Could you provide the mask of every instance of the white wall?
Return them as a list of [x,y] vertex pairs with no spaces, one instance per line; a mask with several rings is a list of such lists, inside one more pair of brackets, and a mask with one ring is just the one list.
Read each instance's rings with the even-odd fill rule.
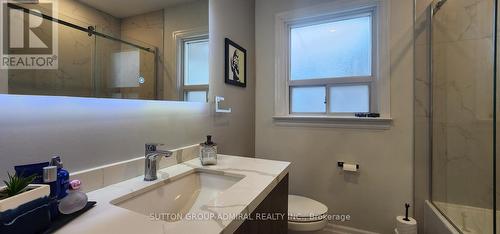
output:
[[[255,81],[254,16],[254,0],[209,0],[209,9],[210,65],[211,71],[210,94],[212,103],[214,95],[223,96],[227,99],[222,103],[224,108],[228,107],[232,107],[232,113],[228,114],[216,114],[213,122],[215,130],[215,139],[219,144],[219,149],[224,153],[247,156],[254,156],[255,98]],[[247,87],[245,88],[224,84],[224,37],[229,38],[248,50],[247,59]]]
[[[307,127],[292,127],[278,126],[273,123],[274,77],[274,41],[275,37],[274,18],[277,13],[332,1],[326,0],[256,0],[256,77],[257,81],[256,94],[256,157],[292,161],[290,176],[290,192],[314,198],[326,204],[332,214],[351,214],[351,221],[337,224],[384,233],[392,233],[395,216],[404,213],[404,202],[412,202],[412,170],[413,87],[413,43],[412,39],[413,29],[413,0],[390,1],[390,36],[391,112],[394,125],[388,130],[379,130]],[[361,168],[359,175],[344,174],[336,166],[337,161],[358,162]]]
[[164,43],[165,53],[164,60],[165,74],[164,72],[165,81],[164,79],[165,98],[172,100],[179,100],[179,94],[177,86],[177,52],[177,42],[174,33],[193,31],[193,30],[198,31],[201,29],[209,31],[209,13],[208,0],[197,0],[199,1],[189,2],[164,9]]

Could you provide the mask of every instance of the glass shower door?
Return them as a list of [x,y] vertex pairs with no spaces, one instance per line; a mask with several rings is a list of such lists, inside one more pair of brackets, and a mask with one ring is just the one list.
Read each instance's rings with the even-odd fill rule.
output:
[[[20,11],[23,17],[14,18],[19,22],[28,25],[27,19],[35,17],[42,22],[36,29],[38,38],[58,44],[54,47],[57,52],[57,69],[34,69],[22,70],[10,69],[8,73],[8,93],[13,94],[61,96],[119,98],[124,99],[141,99],[154,100],[158,98],[156,68],[157,59],[155,47],[145,43],[126,39],[118,32],[113,32],[102,26],[104,30],[96,31],[97,26],[78,20],[59,12],[55,17],[51,16],[52,12],[40,6],[40,13],[35,13],[23,8],[24,3],[12,4],[13,9]],[[30,51],[23,48],[8,48],[18,53],[29,54]],[[52,38],[52,27],[57,28],[57,38]]]
[[463,233],[475,233],[479,234],[494,233],[494,162],[494,45],[494,24],[495,0],[464,1],[450,0],[434,1],[432,15],[432,81],[432,116],[431,121],[432,129],[432,180],[431,197],[434,204],[453,225]]
[[[37,70],[39,69],[30,69],[22,70],[10,69],[8,73],[8,86],[10,94],[46,95],[51,96],[68,96],[89,97],[93,97],[93,78],[94,56],[96,36],[90,35],[86,32],[62,24],[51,22],[42,25],[41,31],[50,31],[42,27],[48,27],[57,26],[58,36],[57,40],[58,55],[57,59],[58,63],[58,69],[53,70],[49,69]],[[60,14],[60,19],[80,25],[89,25],[86,23]],[[51,35],[44,33],[37,36],[44,37],[50,37]],[[41,20],[48,21],[48,20],[40,17]],[[25,21],[30,17],[24,17]]]
[[108,38],[96,36],[96,50],[95,89],[97,97],[101,97],[127,99],[144,99],[148,100],[157,99],[156,61],[156,57],[154,47],[141,42],[133,42],[137,44],[144,45],[145,50],[118,40],[113,40]]

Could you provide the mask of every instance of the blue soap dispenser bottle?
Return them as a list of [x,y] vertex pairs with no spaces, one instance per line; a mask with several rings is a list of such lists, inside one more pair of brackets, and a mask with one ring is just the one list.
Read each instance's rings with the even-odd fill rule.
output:
[[57,186],[59,187],[58,192],[59,192],[57,198],[60,199],[64,198],[68,193],[67,192],[69,188],[69,172],[63,168],[63,164],[60,156],[53,156],[50,163],[51,166],[57,166]]

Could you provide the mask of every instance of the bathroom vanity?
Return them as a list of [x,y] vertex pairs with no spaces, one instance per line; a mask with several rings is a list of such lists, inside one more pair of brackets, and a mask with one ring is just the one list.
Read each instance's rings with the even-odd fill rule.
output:
[[158,179],[154,181],[144,181],[142,176],[135,177],[88,193],[89,200],[96,201],[98,205],[59,230],[58,233],[287,233],[287,214],[288,172],[290,163],[260,159],[223,155],[219,155],[218,165],[202,166],[198,158],[193,159],[162,169],[158,171]]

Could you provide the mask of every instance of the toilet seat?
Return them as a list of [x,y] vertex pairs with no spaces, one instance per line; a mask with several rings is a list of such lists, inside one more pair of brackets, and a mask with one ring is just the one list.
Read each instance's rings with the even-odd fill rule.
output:
[[327,220],[325,219],[322,220],[313,222],[293,222],[289,221],[288,224],[288,229],[292,231],[301,232],[312,232],[321,230],[325,228],[327,224]]
[[296,231],[313,231],[322,229],[326,226],[327,222],[326,217],[328,210],[327,206],[319,202],[309,198],[301,196],[293,195],[288,195],[288,229]]
[[328,208],[323,204],[319,202],[309,198],[301,196],[293,195],[288,195],[288,217],[290,221],[301,222],[312,222],[322,220],[325,218]]

